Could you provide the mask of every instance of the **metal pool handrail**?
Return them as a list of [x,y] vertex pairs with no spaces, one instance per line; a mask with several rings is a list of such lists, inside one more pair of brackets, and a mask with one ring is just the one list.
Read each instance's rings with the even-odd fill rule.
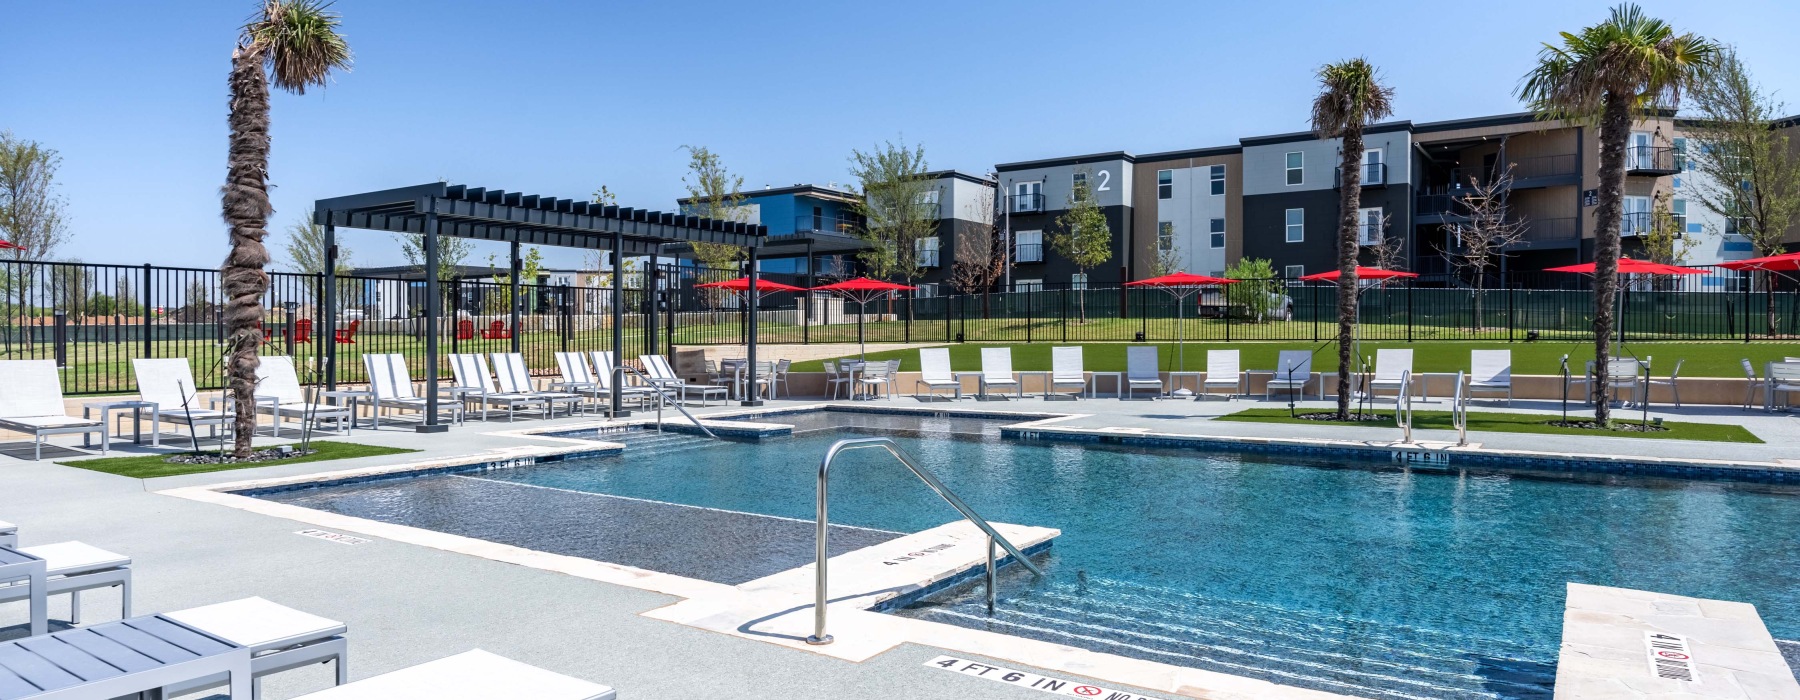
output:
[[1402,443],[1412,443],[1413,411],[1411,385],[1411,370],[1403,370],[1401,376],[1400,391],[1396,406],[1396,423],[1403,431]]
[[987,536],[986,559],[987,601],[990,615],[995,601],[996,567],[994,544],[998,544],[1035,575],[1042,576],[1043,572],[1015,546],[915,460],[888,437],[841,439],[830,447],[821,462],[818,474],[816,505],[816,582],[814,634],[805,639],[808,644],[823,645],[835,641],[826,631],[828,595],[828,478],[831,465],[840,454],[857,449],[883,448]]
[[[657,408],[656,421],[657,429],[660,434],[663,426],[662,409],[666,402],[668,389],[655,383],[646,375],[640,371],[618,363],[617,367],[624,373],[634,374],[644,381],[646,385],[654,388],[657,399],[656,404]],[[711,438],[718,439],[718,436],[705,426],[694,416],[685,409],[678,401],[670,405],[672,405],[706,435]]]
[[1467,446],[1466,436],[1467,428],[1467,391],[1464,384],[1465,376],[1463,372],[1459,371],[1456,378],[1456,386],[1453,407],[1453,422],[1458,434],[1458,446]]

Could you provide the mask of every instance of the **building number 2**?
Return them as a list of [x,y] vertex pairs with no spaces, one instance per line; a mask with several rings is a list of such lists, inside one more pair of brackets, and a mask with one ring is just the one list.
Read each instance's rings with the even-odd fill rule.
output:
[[1098,185],[1094,188],[1096,192],[1103,191],[1110,191],[1110,171],[1106,170],[1101,170],[1096,173],[1098,181]]

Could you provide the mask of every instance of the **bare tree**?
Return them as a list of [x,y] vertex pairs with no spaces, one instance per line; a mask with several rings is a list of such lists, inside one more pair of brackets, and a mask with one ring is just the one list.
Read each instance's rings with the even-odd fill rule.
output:
[[1380,230],[1377,243],[1363,245],[1375,267],[1390,270],[1406,270],[1406,250],[1404,237],[1390,235],[1393,218],[1391,214],[1384,214],[1379,223]]
[[1490,270],[1499,264],[1509,248],[1523,241],[1528,229],[1525,221],[1511,216],[1507,196],[1511,189],[1513,165],[1509,163],[1495,176],[1484,182],[1478,177],[1470,177],[1470,189],[1462,199],[1467,221],[1445,226],[1452,235],[1455,248],[1444,253],[1451,266],[1471,277],[1473,286],[1473,325],[1476,332],[1484,328],[1483,305],[1485,282]]
[[998,199],[993,188],[983,190],[977,200],[966,207],[968,220],[979,221],[985,217],[988,222],[985,226],[969,229],[957,236],[950,276],[951,286],[966,295],[981,294],[983,301],[983,317],[988,316],[990,294],[1001,281],[1012,262],[1010,249],[1006,242],[1003,229],[1004,216],[997,206]]

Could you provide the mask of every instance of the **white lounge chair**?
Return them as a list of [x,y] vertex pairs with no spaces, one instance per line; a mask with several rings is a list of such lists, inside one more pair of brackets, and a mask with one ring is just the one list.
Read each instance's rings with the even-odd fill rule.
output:
[[984,400],[988,398],[990,388],[995,387],[1003,388],[1012,387],[1019,398],[1023,397],[1022,384],[1013,372],[1010,348],[981,348],[981,371],[978,384],[978,397]]
[[1377,391],[1395,391],[1395,402],[1399,401],[1399,393],[1403,388],[1405,377],[1413,370],[1413,351],[1409,349],[1378,349],[1375,360],[1375,370],[1367,385],[1366,390],[1371,400],[1377,398]]
[[612,688],[552,672],[478,649],[301,696],[294,700],[616,700],[617,696]]
[[680,402],[685,404],[689,395],[695,393],[700,395],[704,407],[714,395],[722,401],[729,401],[729,388],[724,386],[690,384],[678,376],[668,362],[667,358],[660,355],[640,355],[639,360],[643,365],[645,374],[649,381],[661,389],[673,392]]
[[1046,394],[1055,393],[1058,388],[1074,387],[1075,392],[1072,396],[1078,399],[1088,390],[1088,383],[1084,363],[1083,350],[1080,346],[1052,347],[1052,369],[1048,380],[1049,384],[1046,388]]
[[0,416],[0,428],[31,435],[34,439],[34,460],[40,459],[45,437],[49,435],[79,433],[99,433],[101,454],[106,454],[108,449],[107,428],[102,422],[66,415],[57,368],[54,360],[5,360],[0,364]]
[[281,426],[286,418],[292,417],[304,422],[310,420],[316,423],[331,422],[340,434],[347,433],[354,417],[348,407],[334,406],[309,402],[299,380],[291,358],[287,356],[261,356],[257,372],[258,380],[255,392],[258,413],[270,413],[274,422],[272,435],[279,437]]
[[954,399],[960,399],[962,386],[952,370],[949,349],[941,348],[924,348],[919,350],[920,368],[920,376],[916,383],[915,395],[919,386],[925,387],[929,398],[935,401],[937,389],[949,389],[953,391]]
[[1513,388],[1511,380],[1511,350],[1471,350],[1471,371],[1467,384],[1471,397],[1477,392],[1505,392],[1507,404],[1511,405],[1513,398]]
[[484,357],[479,354],[468,353],[448,355],[455,381],[454,392],[461,403],[473,407],[479,407],[482,421],[488,420],[488,406],[497,406],[505,410],[511,423],[520,408],[536,410],[547,410],[547,400],[530,394],[500,391],[495,384]]
[[[590,351],[589,355],[592,360],[595,371],[594,375],[599,397],[602,401],[610,402],[612,390],[612,380],[615,375],[613,353],[609,351]],[[626,381],[621,384],[621,402],[637,402],[640,406],[659,397],[659,389],[655,387],[639,385]]]
[[[372,426],[378,429],[381,409],[387,408],[424,413],[427,409],[427,399],[416,395],[403,354],[365,354],[363,358],[369,381]],[[464,412],[459,402],[445,398],[439,402],[439,411],[449,411],[455,423],[463,422]]]
[[[1265,389],[1265,400],[1270,399],[1275,391],[1285,391],[1298,394],[1304,400],[1306,385],[1312,381],[1311,360],[1313,355],[1307,350],[1284,350],[1279,352],[1277,366]],[[1322,385],[1319,389],[1319,399],[1324,398]]]
[[1229,391],[1224,397],[1229,400],[1242,391],[1241,359],[1240,351],[1235,349],[1217,350],[1207,350],[1207,362],[1206,371],[1201,386],[1202,396],[1207,395],[1213,388],[1224,388]]
[[555,417],[555,406],[560,405],[564,406],[565,414],[570,416],[581,403],[581,395],[569,392],[537,390],[534,386],[527,366],[521,353],[492,353],[500,393],[533,396],[545,401],[549,417]]
[[[15,551],[43,560],[46,576],[46,596],[70,594],[70,624],[81,624],[81,591],[117,587],[121,588],[121,619],[130,618],[132,574],[130,557],[76,541],[16,548]],[[22,580],[0,584],[0,604],[28,600],[31,595],[29,582]],[[32,634],[42,634],[47,630],[39,628],[34,620]]]
[[[260,697],[260,678],[271,674],[321,663],[333,662],[337,685],[348,682],[346,625],[341,622],[313,615],[257,597],[166,613],[162,616],[251,650],[252,698]],[[198,679],[164,689],[169,697],[226,685],[228,676],[220,674],[210,678]]]
[[1159,368],[1158,349],[1153,346],[1132,346],[1127,348],[1127,370],[1123,381],[1126,394],[1120,398],[1134,398],[1138,389],[1150,389],[1154,391],[1153,400],[1159,399],[1167,392]]
[[157,419],[161,421],[182,424],[192,427],[203,425],[208,426],[209,436],[218,436],[221,432],[230,433],[234,424],[232,415],[221,411],[202,408],[195,381],[188,360],[176,358],[161,359],[137,358],[132,360],[133,371],[138,387],[140,400],[158,405]]

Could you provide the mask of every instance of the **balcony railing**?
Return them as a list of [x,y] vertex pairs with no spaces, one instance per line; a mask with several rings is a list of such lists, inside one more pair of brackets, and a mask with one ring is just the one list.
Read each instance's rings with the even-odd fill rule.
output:
[[1455,193],[1421,194],[1416,199],[1416,212],[1420,215],[1429,215],[1442,214],[1456,216],[1467,216],[1468,212],[1466,198],[1470,191],[1466,191]]
[[1043,194],[1029,194],[1008,196],[1007,206],[1011,213],[1036,213],[1045,211],[1045,200]]
[[1622,215],[1620,226],[1620,236],[1625,237],[1633,237],[1649,235],[1657,224],[1654,212],[1628,212]]
[[803,215],[795,218],[794,230],[797,234],[820,233],[826,233],[844,236],[855,236],[861,228],[861,223],[852,219],[807,215]]
[[1537,244],[1563,243],[1579,239],[1579,217],[1563,217],[1559,218],[1528,219],[1523,235],[1517,247],[1530,247]]
[[[1513,158],[1508,158],[1506,162],[1511,164],[1514,186],[1531,186],[1531,181],[1552,178],[1566,178],[1578,175],[1577,155],[1571,153]],[[1504,167],[1469,167],[1450,169],[1448,182],[1435,187],[1440,190],[1450,191],[1485,186],[1504,171]]]
[[1671,147],[1632,146],[1625,149],[1627,175],[1659,176],[1672,175],[1679,172],[1675,150]]
[[1015,245],[1014,256],[1014,261],[1018,263],[1038,263],[1043,262],[1043,244],[1039,243],[1020,243]]
[[[1387,163],[1363,163],[1361,167],[1361,179],[1360,186],[1365,187],[1385,187],[1387,183]],[[1342,184],[1342,166],[1334,169],[1334,188],[1340,188]]]

